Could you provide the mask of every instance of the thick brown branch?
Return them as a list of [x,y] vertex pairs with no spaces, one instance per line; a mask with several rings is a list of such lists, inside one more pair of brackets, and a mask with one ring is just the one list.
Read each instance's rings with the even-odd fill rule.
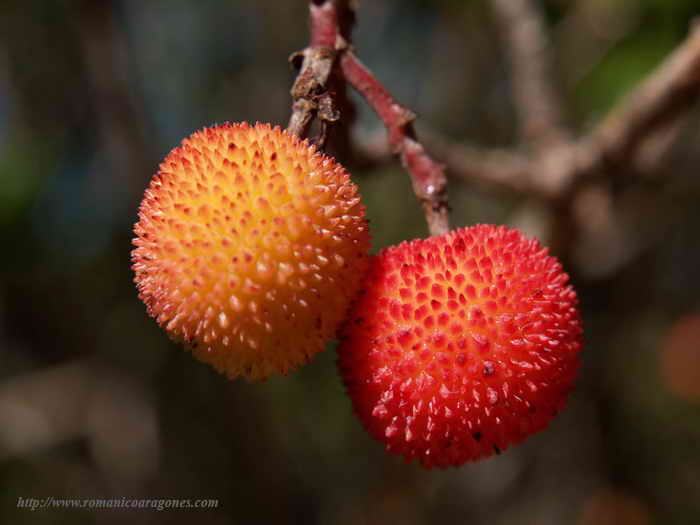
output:
[[[450,172],[471,180],[490,183],[553,200],[567,199],[576,185],[592,176],[607,172],[613,174],[622,164],[637,169],[655,166],[654,159],[667,150],[678,132],[683,113],[700,98],[700,28],[695,27],[689,36],[659,67],[595,128],[591,134],[573,143],[553,145],[528,160],[516,155],[496,151],[486,152],[459,145],[447,144],[435,150],[447,161]],[[650,146],[658,140],[662,143],[656,148],[662,151],[650,152]]]
[[399,156],[403,165],[410,174],[415,194],[422,204],[431,235],[445,234],[449,230],[448,207],[446,196],[446,178],[443,167],[432,159],[417,139],[413,127],[414,113],[398,103],[388,91],[358,59],[349,49],[342,54],[340,61],[342,71],[346,79],[369,103],[386,126],[393,152]]
[[483,150],[469,145],[452,143],[436,136],[425,137],[425,142],[440,160],[444,163],[449,174],[467,181],[489,186],[520,192],[533,192],[534,185],[532,181],[533,166],[531,161],[525,156],[511,151],[497,149],[489,150]]
[[543,194],[554,200],[567,199],[576,186],[590,177],[604,173],[609,175],[655,165],[653,160],[643,148],[661,139],[662,152],[668,149],[679,132],[677,127],[682,115],[700,96],[700,28],[694,27],[685,41],[638,87],[634,90],[586,137],[580,139],[574,144],[545,151],[537,162],[537,172],[533,173],[534,192]]
[[568,135],[563,126],[563,105],[552,79],[553,60],[550,53],[550,47],[540,6],[531,0],[492,0],[493,9],[503,29],[506,50],[512,73],[512,88],[523,136],[536,150],[541,151],[553,146],[560,145],[568,140]]
[[588,154],[592,157],[588,162],[595,168],[605,163],[616,163],[631,159],[637,152],[638,147],[657,132],[663,130],[691,105],[697,101],[700,95],[700,26],[696,23],[685,42],[680,46],[637,88],[615,109],[604,119],[582,144],[582,147],[591,150]]

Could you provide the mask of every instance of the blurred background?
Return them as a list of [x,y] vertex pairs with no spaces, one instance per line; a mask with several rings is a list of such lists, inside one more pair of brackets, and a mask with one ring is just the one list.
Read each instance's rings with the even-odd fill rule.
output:
[[[185,136],[206,125],[226,121],[265,121],[285,125],[290,115],[289,89],[294,78],[286,57],[308,44],[307,3],[301,0],[1,1],[0,8],[0,523],[184,523],[425,524],[429,523],[514,524],[700,524],[700,140],[700,107],[685,115],[676,140],[654,169],[584,191],[573,212],[589,219],[564,239],[552,237],[561,213],[535,197],[451,178],[449,189],[455,227],[481,222],[506,223],[541,237],[564,260],[581,297],[587,340],[579,382],[566,411],[543,433],[493,459],[444,471],[427,471],[385,454],[357,423],[335,368],[335,350],[331,347],[294,375],[257,384],[227,380],[168,340],[138,300],[129,265],[131,230],[141,196],[160,159]],[[484,0],[367,0],[360,4],[354,38],[359,55],[396,96],[420,115],[419,130],[436,131],[453,141],[502,148],[519,147],[507,63],[492,10]],[[573,128],[584,133],[682,41],[700,8],[696,0],[547,0],[543,5],[557,60],[556,76]],[[343,157],[360,186],[373,228],[374,249],[428,233],[408,179],[397,162]],[[17,498],[59,497],[218,498],[219,508],[208,511],[31,511],[17,508]],[[382,128],[370,109],[355,96],[358,117],[353,131],[361,140],[383,140]]]

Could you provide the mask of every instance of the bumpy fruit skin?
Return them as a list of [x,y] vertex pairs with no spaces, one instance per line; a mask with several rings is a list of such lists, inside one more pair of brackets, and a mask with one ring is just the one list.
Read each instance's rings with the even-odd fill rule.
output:
[[489,225],[479,225],[450,232],[443,236],[408,242],[386,249],[373,259],[365,285],[344,326],[339,351],[339,367],[358,418],[373,437],[384,443],[389,452],[419,461],[426,468],[455,466],[497,453],[540,430],[563,408],[579,365],[578,354],[582,344],[582,330],[577,305],[577,297],[559,263],[535,240],[529,240],[517,230]]
[[197,131],[169,153],[150,183],[140,207],[132,258],[138,291],[149,312],[173,339],[186,343],[195,356],[231,378],[242,375],[255,381],[275,374],[285,374],[304,363],[324,348],[328,339],[334,337],[368,268],[369,230],[358,192],[345,170],[332,159],[317,152],[314,147],[277,127],[229,123]]

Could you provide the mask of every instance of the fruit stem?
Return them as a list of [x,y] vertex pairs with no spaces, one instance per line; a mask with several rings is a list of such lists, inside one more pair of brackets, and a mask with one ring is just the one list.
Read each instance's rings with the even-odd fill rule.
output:
[[305,137],[314,118],[318,118],[321,123],[321,136],[316,139],[317,144],[324,145],[329,125],[339,120],[340,116],[334,94],[339,98],[346,81],[360,93],[379,116],[387,129],[389,142],[393,152],[399,156],[402,164],[411,177],[414,192],[422,206],[431,235],[441,235],[449,230],[448,205],[446,195],[446,178],[443,166],[434,161],[417,138],[413,125],[415,114],[397,102],[389,92],[356,56],[350,46],[350,33],[354,18],[354,2],[350,0],[311,0],[309,5],[310,13],[310,46],[292,55],[289,61],[300,70],[292,88],[293,108],[288,130],[301,137]]

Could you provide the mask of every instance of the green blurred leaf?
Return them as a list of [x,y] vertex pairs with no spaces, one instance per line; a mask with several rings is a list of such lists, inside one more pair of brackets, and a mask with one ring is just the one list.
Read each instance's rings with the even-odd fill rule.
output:
[[40,156],[36,152],[36,144],[27,143],[20,139],[11,139],[5,146],[0,158],[0,228],[12,223],[23,211],[29,207],[37,193],[39,187],[41,167]]

